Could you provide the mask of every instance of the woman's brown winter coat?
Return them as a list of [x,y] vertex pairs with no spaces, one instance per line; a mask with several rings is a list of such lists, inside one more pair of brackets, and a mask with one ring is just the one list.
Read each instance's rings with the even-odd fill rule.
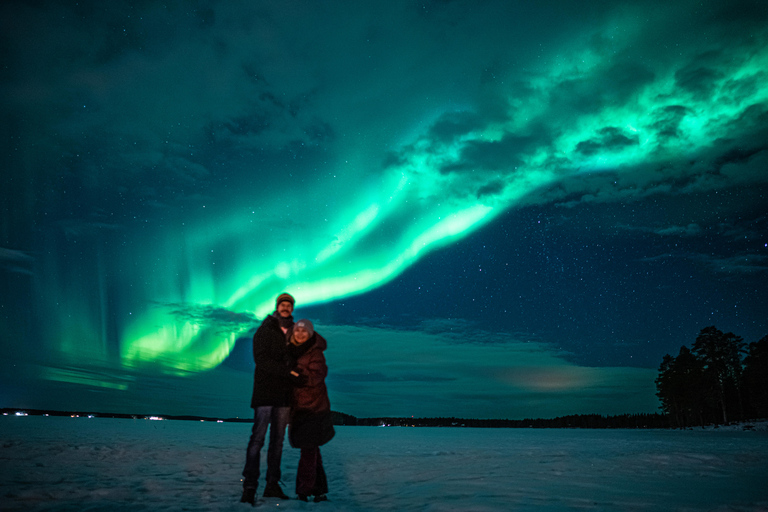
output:
[[303,345],[295,348],[302,353],[296,361],[297,367],[307,378],[307,382],[304,386],[294,388],[293,394],[292,407],[294,411],[309,411],[317,413],[331,410],[325,381],[328,371],[323,352],[327,349],[327,341],[316,332],[312,337]]
[[324,445],[334,437],[335,433],[333,425],[330,403],[325,382],[327,374],[327,367],[323,353],[327,347],[327,341],[315,332],[310,339],[300,346],[289,346],[289,349],[297,359],[297,369],[308,378],[305,385],[294,388],[290,421],[288,434],[291,445],[296,448],[312,448]]

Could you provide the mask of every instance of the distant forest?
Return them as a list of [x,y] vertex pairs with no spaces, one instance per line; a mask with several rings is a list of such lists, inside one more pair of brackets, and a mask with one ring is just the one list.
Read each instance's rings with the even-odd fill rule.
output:
[[[371,418],[360,418],[340,412],[332,411],[334,425],[345,426],[431,427],[514,428],[624,428],[628,429],[645,428],[669,428],[668,416],[661,414],[629,414],[617,416],[603,416],[596,414],[572,415],[549,419],[530,419],[518,420],[496,419],[472,419],[449,417],[425,418],[383,417]],[[117,413],[110,413],[9,408],[0,408],[0,415],[60,416],[145,420],[149,419],[168,420],[229,422],[251,423],[253,418],[220,418],[203,416]]]
[[659,374],[656,380],[657,395],[661,401],[661,409],[668,416],[670,427],[677,428],[713,424],[724,424],[751,419],[768,417],[768,336],[747,345],[741,337],[729,332],[725,333],[712,326],[701,330],[691,348],[681,346],[678,356],[665,355],[659,367]]
[[497,428],[619,428],[626,429],[649,428],[669,428],[669,421],[666,415],[656,413],[652,414],[628,414],[616,416],[604,416],[595,414],[572,415],[548,419],[527,419],[519,420],[497,419],[472,419],[449,417],[423,418],[385,417],[369,418],[359,418],[334,411],[334,424],[339,425],[366,426],[437,427]]

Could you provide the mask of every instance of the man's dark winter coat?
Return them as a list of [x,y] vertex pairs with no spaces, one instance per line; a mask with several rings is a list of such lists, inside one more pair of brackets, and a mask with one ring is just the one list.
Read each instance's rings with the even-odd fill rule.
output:
[[287,352],[286,335],[280,327],[279,320],[272,315],[268,315],[256,332],[253,339],[253,355],[256,366],[254,373],[254,382],[251,407],[267,406],[290,407],[293,387],[290,378],[290,372],[294,365]]

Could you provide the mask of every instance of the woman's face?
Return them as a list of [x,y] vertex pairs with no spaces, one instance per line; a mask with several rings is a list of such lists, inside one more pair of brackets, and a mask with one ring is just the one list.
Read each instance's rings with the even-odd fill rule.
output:
[[298,344],[302,344],[308,340],[310,336],[308,331],[304,327],[298,326],[294,330],[293,335],[295,340]]

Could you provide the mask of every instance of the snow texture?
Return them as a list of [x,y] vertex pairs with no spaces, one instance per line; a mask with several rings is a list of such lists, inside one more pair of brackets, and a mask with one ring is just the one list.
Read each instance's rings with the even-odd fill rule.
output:
[[[768,431],[703,430],[689,431],[337,427],[337,437],[322,449],[330,487],[329,502],[319,504],[260,498],[256,505],[261,509],[347,511],[660,511],[768,511]],[[86,510],[177,511],[186,510],[248,510],[251,506],[239,503],[242,468],[250,424],[240,423],[0,416],[0,510]],[[283,488],[292,496],[299,453],[286,444],[283,459]]]

